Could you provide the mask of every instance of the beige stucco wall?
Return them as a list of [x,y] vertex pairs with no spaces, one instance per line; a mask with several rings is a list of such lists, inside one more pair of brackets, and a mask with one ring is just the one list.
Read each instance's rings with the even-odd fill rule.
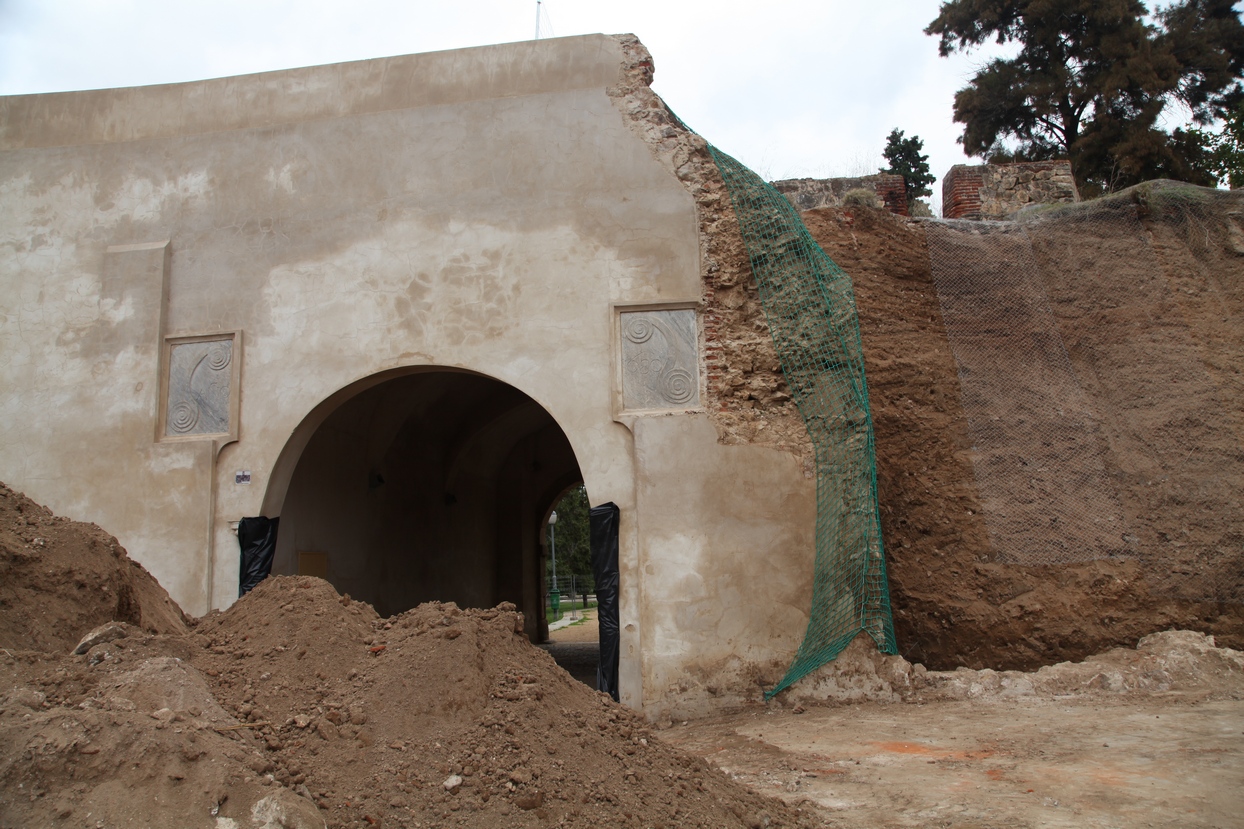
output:
[[[375,60],[170,86],[0,98],[0,478],[63,514],[101,523],[193,614],[228,605],[236,595],[239,558],[230,522],[279,506],[313,412],[340,390],[383,371],[418,366],[460,367],[498,379],[531,396],[551,414],[571,442],[593,503],[615,501],[622,509],[623,702],[677,710],[671,692],[689,670],[698,688],[723,677],[722,695],[747,693],[737,682],[748,666],[787,659],[803,629],[809,568],[813,485],[787,455],[766,449],[721,447],[703,414],[618,418],[615,303],[699,303],[699,244],[694,202],[679,180],[627,126],[605,89],[619,77],[622,52],[613,37],[589,36]],[[234,331],[241,370],[235,439],[165,440],[159,433],[163,339]],[[688,577],[696,583],[695,614],[669,612]],[[251,470],[251,485],[234,484],[235,470]]]
[[706,414],[646,418],[636,421],[637,514],[642,541],[639,584],[643,609],[642,643],[646,706],[660,716],[692,715],[737,701],[742,696],[754,697],[781,677],[807,625],[814,554],[815,488],[804,476],[797,458],[762,447],[720,445]]

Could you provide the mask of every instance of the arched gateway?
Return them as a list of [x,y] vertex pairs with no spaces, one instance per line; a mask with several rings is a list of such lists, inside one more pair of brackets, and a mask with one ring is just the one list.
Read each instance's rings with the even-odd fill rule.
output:
[[321,575],[342,592],[372,604],[383,616],[401,612],[425,601],[453,601],[464,607],[490,607],[508,600],[524,611],[529,637],[540,639],[543,599],[540,546],[548,510],[566,488],[583,480],[577,459],[565,433],[541,404],[508,384],[468,371],[420,367],[386,372],[356,382],[312,411],[297,429],[277,461],[264,501],[266,511],[281,518],[273,573]]

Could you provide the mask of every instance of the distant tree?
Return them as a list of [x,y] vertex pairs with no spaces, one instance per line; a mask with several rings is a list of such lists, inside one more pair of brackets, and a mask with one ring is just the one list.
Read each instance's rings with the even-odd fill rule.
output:
[[1231,189],[1244,188],[1244,104],[1240,104],[1226,116],[1221,132],[1215,133],[1193,128],[1183,133],[1194,148],[1188,155],[1199,154],[1201,165],[1219,182],[1226,182]]
[[1198,123],[1203,125],[1226,116],[1244,102],[1244,85],[1240,82],[1244,71],[1244,25],[1234,7],[1239,0],[1182,0],[1160,11],[1157,16],[1162,25],[1157,45],[1171,54],[1178,63],[1180,69],[1177,87],[1172,96],[1189,109]]
[[[579,577],[578,581],[581,586],[584,578],[590,578],[592,574],[590,550],[589,504],[585,488],[580,484],[569,490],[558,503],[555,508],[558,518],[553,531],[556,548],[557,572],[562,589],[568,588],[570,584],[568,576],[573,575]],[[552,570],[550,561],[547,571],[551,578]]]
[[922,155],[923,143],[916,135],[905,139],[903,131],[896,128],[889,134],[883,155],[890,166],[880,172],[900,175],[904,178],[907,202],[910,207],[917,198],[933,195],[929,185],[937,179],[930,174],[927,155]]
[[1141,0],[949,0],[925,32],[940,37],[939,50],[943,56],[993,41],[1019,45],[1016,57],[989,61],[955,97],[954,118],[966,126],[960,141],[969,155],[988,157],[1005,139],[1018,142],[1017,154],[1026,159],[1068,158],[1083,193],[1107,191],[1161,175],[1206,184],[1206,174],[1188,154],[1187,136],[1171,136],[1156,126],[1167,104],[1181,104],[1200,125],[1222,116],[1244,96],[1240,80],[1244,65],[1244,28],[1230,0],[1181,0],[1151,18]]

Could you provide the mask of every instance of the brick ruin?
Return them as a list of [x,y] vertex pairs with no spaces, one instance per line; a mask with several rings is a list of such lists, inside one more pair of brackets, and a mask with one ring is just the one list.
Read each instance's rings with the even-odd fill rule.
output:
[[1030,204],[1070,203],[1079,201],[1069,161],[1024,162],[1009,164],[955,165],[943,178],[942,215],[948,219],[999,220],[1010,218]]
[[[943,177],[942,217],[950,219],[999,220],[1010,218],[1029,205],[1040,204],[1070,203],[1079,201],[1069,162],[1064,160],[1006,164],[956,165]],[[903,178],[895,174],[881,173],[869,176],[821,179],[801,178],[771,182],[799,211],[843,207],[846,194],[854,190],[865,190],[875,193],[882,205],[891,213],[901,216],[909,216]]]

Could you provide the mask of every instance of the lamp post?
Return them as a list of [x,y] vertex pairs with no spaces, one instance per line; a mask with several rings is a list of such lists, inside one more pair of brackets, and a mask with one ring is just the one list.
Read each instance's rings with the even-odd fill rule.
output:
[[550,594],[553,607],[554,617],[556,618],[559,612],[560,598],[560,594],[557,588],[556,554],[555,547],[555,525],[557,521],[557,515],[556,511],[551,511],[548,521],[549,529],[552,566],[552,587]]

